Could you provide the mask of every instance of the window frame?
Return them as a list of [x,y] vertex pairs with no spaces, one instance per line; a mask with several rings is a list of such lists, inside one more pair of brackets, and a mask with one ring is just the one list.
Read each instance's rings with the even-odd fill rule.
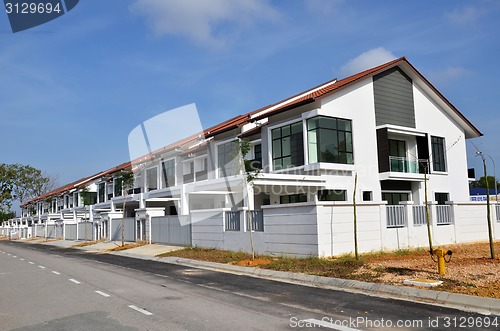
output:
[[[305,118],[306,139],[308,164],[324,163],[335,164],[355,165],[354,154],[354,149],[353,120],[345,118],[317,114],[317,115]],[[337,161],[328,161],[321,158],[321,138],[323,134],[328,133],[333,134],[336,136],[336,145],[333,146],[333,151],[337,150],[336,155],[332,153],[332,157]],[[335,120],[335,128],[330,128],[325,125],[321,126],[321,119]],[[349,122],[350,130],[339,129],[339,121],[345,121]],[[318,121],[314,128],[310,129],[310,121]],[[341,148],[341,139],[338,138],[342,135],[344,139],[345,148]],[[313,132],[317,138],[314,145],[311,141]],[[312,153],[315,153],[315,162],[311,161],[312,157]],[[345,157],[345,162],[341,162],[341,155]],[[350,136],[350,146],[348,143],[348,133]],[[349,163],[349,157],[350,155],[350,162]]]
[[[435,136],[431,136],[430,142],[431,146],[432,166],[433,172],[437,172],[446,173],[447,171],[447,164],[446,145],[446,141],[444,137]],[[442,150],[439,151],[439,157],[439,161],[435,154],[438,154],[438,153],[435,153],[435,147],[438,148],[440,147]],[[442,142],[439,144],[434,142],[434,139],[438,139]]]
[[[162,159],[159,166],[160,168],[161,175],[160,176],[160,180],[161,188],[166,188],[173,187],[177,185],[177,160],[174,156],[173,158],[166,159]],[[164,165],[168,162],[172,162],[173,160],[173,170],[174,168],[173,175],[173,185],[168,182],[168,177],[167,170],[168,168],[164,167]],[[167,178],[164,178],[165,175]]]
[[239,169],[233,173],[224,175],[221,171],[221,166],[219,158],[219,150],[222,146],[230,143],[234,143],[239,144],[239,139],[235,138],[232,138],[216,143],[215,153],[216,169],[216,178],[223,178],[232,176],[236,176],[241,174],[241,169]]
[[[434,192],[434,200],[436,201],[437,205],[446,205],[446,201],[450,201],[450,196],[449,192]],[[438,196],[446,196],[446,199],[443,201],[442,199],[438,199]]]
[[[159,178],[158,174],[159,170],[159,166],[157,165],[145,169],[144,172],[144,188],[145,188],[144,192],[148,192],[152,191],[160,189],[159,188]],[[149,186],[149,174],[153,169],[154,171],[152,172],[156,174],[156,187],[152,189]]]
[[402,190],[398,191],[381,191],[382,201],[387,201],[387,205],[399,205],[399,203],[397,204],[390,204],[390,201],[386,200],[384,200],[384,194],[407,194],[408,196],[408,200],[399,200],[402,201],[414,201],[412,200],[413,198],[412,193],[411,191],[406,191]]
[[[280,204],[288,204],[303,203],[308,202],[308,198],[307,193],[294,193],[296,194],[281,195],[280,198]],[[293,198],[297,200],[298,201],[290,202],[291,201],[289,200]],[[286,198],[288,199],[288,202],[284,202],[285,197]],[[305,201],[301,201],[299,200],[303,200],[304,196],[305,197]]]
[[[304,120],[301,118],[296,118],[272,126],[268,128],[268,149],[269,163],[269,167],[271,171],[285,171],[296,168],[303,167],[306,163],[306,148],[305,144],[306,140],[304,134]],[[290,135],[287,137],[291,137],[291,126],[295,124],[300,124],[300,128],[302,132],[301,137],[302,140],[300,145],[302,150],[301,160],[302,158],[302,164],[296,165],[292,165],[289,167],[278,169],[276,169],[274,161],[279,158],[274,158],[274,139],[272,134],[274,130],[278,129],[282,129],[283,127],[290,126]],[[284,158],[281,152],[280,160]],[[280,136],[279,140],[283,140],[283,136]],[[290,158],[292,157],[291,148],[290,149]],[[281,143],[281,150],[283,146]]]
[[[347,190],[345,189],[319,189],[316,194],[318,201],[323,202],[346,202],[348,201]],[[330,200],[328,199],[321,199],[320,196],[321,198],[320,192],[328,192],[328,194],[331,194],[337,192],[342,192],[342,199],[337,200],[337,199]]]

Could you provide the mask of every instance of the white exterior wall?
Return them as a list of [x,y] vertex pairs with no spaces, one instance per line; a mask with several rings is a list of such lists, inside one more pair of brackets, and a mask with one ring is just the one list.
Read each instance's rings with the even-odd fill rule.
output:
[[[381,195],[378,166],[377,141],[376,133],[373,85],[372,80],[366,80],[353,85],[329,97],[325,98],[322,102],[321,111],[328,116],[348,119],[352,120],[354,163],[353,170],[358,173],[358,188],[359,192],[366,191],[373,191],[373,201],[381,201]],[[352,195],[354,183],[354,177],[351,173],[351,176],[327,176],[328,188],[342,189],[346,189],[348,193],[348,201],[352,201]]]
[[[429,196],[434,200],[434,193],[439,192],[450,193],[450,201],[469,201],[469,191],[467,175],[466,145],[464,132],[456,122],[431,100],[415,83],[413,88],[416,120],[416,130],[429,133],[429,153],[432,153],[430,142],[430,136],[444,137],[447,150],[446,158],[447,173],[442,174],[438,174],[433,171],[429,177]],[[458,140],[458,142],[450,148],[449,147]],[[423,201],[423,195],[420,200]]]
[[[470,242],[488,240],[488,235],[487,212],[486,203],[477,203],[471,202],[469,203],[458,203],[454,204],[456,231],[457,242]],[[495,240],[496,239],[500,239],[500,224],[496,219],[495,207],[492,203],[491,208],[491,221]]]
[[299,204],[283,205],[263,206],[264,218],[264,226],[266,254],[275,254],[279,255],[301,257],[318,256],[318,245],[319,235],[317,223],[317,210],[315,205],[311,203],[297,203]]
[[[319,234],[318,238],[319,246],[319,256],[333,256],[345,253],[354,252],[354,209],[352,205],[337,203],[326,203],[317,207],[318,212],[317,217]],[[382,242],[381,233],[382,229],[381,216],[381,210],[386,205],[374,204],[362,204],[357,206],[357,224],[358,246],[359,251],[366,252],[381,249]]]

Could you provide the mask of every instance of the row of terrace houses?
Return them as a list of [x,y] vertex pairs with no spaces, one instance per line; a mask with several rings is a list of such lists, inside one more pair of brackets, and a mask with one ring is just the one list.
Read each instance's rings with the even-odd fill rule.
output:
[[[485,204],[469,202],[466,139],[482,136],[481,132],[432,85],[407,59],[403,57],[340,80],[335,79],[276,103],[234,118],[134,160],[67,185],[24,204],[20,218],[4,223],[2,231],[15,228],[21,236],[63,237],[67,239],[120,239],[123,214],[126,239],[241,250],[249,250],[248,230],[255,231],[256,250],[261,253],[303,256],[328,256],[352,251],[352,233],[353,197],[357,199],[361,251],[365,251],[425,245],[424,180],[427,180],[434,236],[437,244],[488,239]],[[251,184],[246,182],[240,160],[235,153],[242,139],[250,142],[251,148],[246,158],[259,173]],[[125,191],[121,177],[124,171],[134,171],[134,185]],[[475,217],[462,218],[464,208]],[[500,226],[495,222],[495,237],[500,236]],[[493,215],[500,215],[493,205]]]

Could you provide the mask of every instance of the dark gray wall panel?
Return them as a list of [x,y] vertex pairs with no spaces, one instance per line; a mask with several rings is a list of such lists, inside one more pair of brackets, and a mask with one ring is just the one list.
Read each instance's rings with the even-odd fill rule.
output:
[[75,224],[65,224],[65,239],[68,240],[76,240],[77,238],[77,225]]
[[183,246],[191,246],[191,225],[189,220],[189,216],[168,216],[164,217],[153,217],[151,220],[152,232],[151,230],[152,243],[159,243]]
[[415,128],[415,116],[412,81],[399,67],[395,67],[375,76],[374,77],[374,89],[376,125],[382,125],[389,124],[407,127]]
[[388,132],[387,128],[382,128],[377,130],[377,140],[378,156],[378,160],[379,172],[381,173],[390,171],[389,152],[389,147]]

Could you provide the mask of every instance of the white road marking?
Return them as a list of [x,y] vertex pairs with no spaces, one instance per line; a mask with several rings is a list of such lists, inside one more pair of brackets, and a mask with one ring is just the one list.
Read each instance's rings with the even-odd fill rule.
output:
[[148,311],[137,307],[138,306],[133,305],[129,305],[128,307],[137,311],[145,315],[150,316],[154,314]]
[[31,264],[35,264],[36,263],[30,261],[27,263]]
[[198,286],[209,289],[232,294],[237,295],[243,297],[249,298],[262,301],[266,301],[266,302],[270,301],[270,299],[266,297],[262,297],[254,296],[239,292],[235,292],[219,288],[211,286],[209,286],[205,284],[197,284]]
[[60,275],[60,273],[56,271],[53,271],[51,272],[57,275]]
[[39,265],[38,267],[42,269],[45,269],[47,267]]
[[16,258],[18,257],[14,255],[11,257]]
[[104,297],[110,297],[110,295],[101,291],[96,291],[94,292]]
[[76,284],[81,284],[78,280],[72,279],[70,279],[68,280]]
[[307,319],[302,321],[305,322],[313,324],[316,326],[319,326],[328,328],[340,331],[360,331],[357,329],[355,329],[340,325],[341,324],[335,324],[328,322],[320,320],[314,319]]
[[20,258],[20,261],[25,261],[25,259],[24,258]]
[[8,256],[11,256],[10,252],[9,254],[8,252]]

